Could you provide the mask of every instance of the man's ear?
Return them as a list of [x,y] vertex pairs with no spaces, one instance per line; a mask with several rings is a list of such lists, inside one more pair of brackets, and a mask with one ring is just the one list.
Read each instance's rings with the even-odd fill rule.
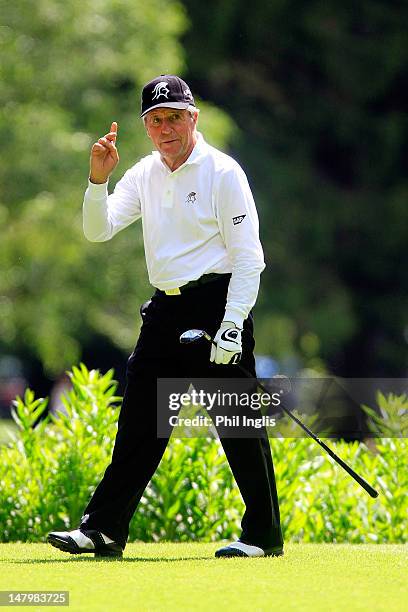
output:
[[151,139],[151,136],[149,132],[149,129],[146,123],[144,123],[144,125],[146,132],[147,136]]

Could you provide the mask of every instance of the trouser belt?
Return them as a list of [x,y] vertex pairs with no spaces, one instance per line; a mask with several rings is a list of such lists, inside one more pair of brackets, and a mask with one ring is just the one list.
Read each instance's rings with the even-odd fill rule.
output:
[[169,296],[176,295],[180,295],[185,292],[189,290],[211,282],[223,279],[231,276],[231,273],[220,274],[214,273],[210,273],[204,275],[198,279],[191,281],[184,285],[180,287],[175,288],[162,291],[163,290],[157,290]]

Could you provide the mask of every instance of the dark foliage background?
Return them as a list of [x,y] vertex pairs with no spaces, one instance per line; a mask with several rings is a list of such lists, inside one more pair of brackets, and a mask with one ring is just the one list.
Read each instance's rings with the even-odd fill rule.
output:
[[304,1],[184,0],[153,0],[147,4],[137,0],[66,2],[42,0],[33,5],[22,0],[12,4],[0,0],[2,23],[0,30],[1,73],[0,128],[3,155],[0,170],[0,359],[15,355],[22,360],[25,378],[37,392],[47,393],[52,381],[79,359],[94,367],[119,367],[133,347],[139,327],[138,308],[150,293],[145,270],[140,225],[128,229],[109,244],[87,244],[81,232],[81,201],[86,182],[90,143],[115,119],[119,122],[121,163],[111,187],[127,168],[150,149],[137,116],[141,84],[161,72],[179,72],[190,82],[202,109],[201,128],[211,142],[232,153],[244,166],[256,196],[267,263],[256,311],[257,350],[278,360],[282,369],[312,368],[345,376],[406,376],[407,366],[407,122],[408,47],[406,33],[408,6],[405,2],[369,0],[358,2]]
[[361,2],[279,1],[214,1],[184,0],[192,23],[183,40],[186,52],[187,76],[196,90],[228,111],[240,128],[231,146],[250,176],[260,210],[262,234],[269,266],[264,275],[258,311],[258,349],[282,357],[294,351],[310,364],[321,358],[331,371],[346,376],[405,376],[407,368],[407,274],[408,184],[407,175],[408,129],[407,108],[408,46],[404,26],[408,17],[407,3],[365,0]]

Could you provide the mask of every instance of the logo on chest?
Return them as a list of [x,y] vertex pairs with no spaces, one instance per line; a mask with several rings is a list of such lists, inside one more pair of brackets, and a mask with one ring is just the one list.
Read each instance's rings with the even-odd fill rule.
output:
[[196,192],[191,192],[187,195],[186,200],[186,204],[193,204],[195,203],[197,199],[197,195]]

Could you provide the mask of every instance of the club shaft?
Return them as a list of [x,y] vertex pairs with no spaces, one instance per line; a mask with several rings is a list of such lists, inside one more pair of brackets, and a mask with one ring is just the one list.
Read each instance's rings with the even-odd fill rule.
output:
[[[280,406],[283,411],[293,420],[313,439],[349,474],[355,481],[359,483],[361,487],[365,489],[371,497],[375,498],[378,496],[378,492],[364,479],[360,476],[331,449],[288,409],[282,404]],[[262,384],[257,378],[256,380],[258,385],[264,392],[268,393],[267,389]],[[247,375],[250,374],[241,366],[241,370]]]
[[[282,404],[280,406],[282,410],[306,432],[308,436],[314,440],[328,453],[330,457],[346,471],[372,498],[378,497],[378,492],[364,479],[360,476],[346,463],[328,446],[319,438],[302,422],[288,409]],[[244,373],[246,377],[254,379],[262,390],[268,394],[271,394],[262,383],[240,364],[238,364],[238,368]],[[215,344],[212,338],[205,332],[204,337],[213,344]]]

